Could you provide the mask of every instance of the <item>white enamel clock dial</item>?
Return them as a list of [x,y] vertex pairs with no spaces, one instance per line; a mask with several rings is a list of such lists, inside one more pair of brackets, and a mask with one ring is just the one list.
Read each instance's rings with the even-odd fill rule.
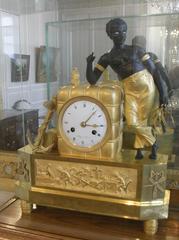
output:
[[61,119],[61,128],[66,139],[68,141],[74,146],[78,147],[82,149],[88,148],[92,148],[98,145],[103,141],[107,134],[108,126],[108,119],[107,113],[103,107],[96,101],[92,100],[89,98],[78,98],[73,101],[67,106],[63,112]]

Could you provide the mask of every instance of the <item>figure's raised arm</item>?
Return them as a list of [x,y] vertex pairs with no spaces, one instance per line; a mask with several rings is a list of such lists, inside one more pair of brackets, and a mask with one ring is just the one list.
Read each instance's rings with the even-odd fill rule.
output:
[[86,77],[87,81],[92,85],[96,84],[96,83],[99,79],[101,75],[107,66],[108,65],[105,59],[104,55],[100,58],[93,71],[93,62],[95,58],[94,53],[93,53],[89,55],[86,60],[87,60]]

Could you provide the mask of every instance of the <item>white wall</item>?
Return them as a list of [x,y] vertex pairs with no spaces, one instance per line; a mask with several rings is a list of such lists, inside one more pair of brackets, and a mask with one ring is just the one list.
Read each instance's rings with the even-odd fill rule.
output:
[[[3,101],[3,109],[10,109],[15,102],[20,99],[26,99],[31,103],[33,108],[41,109],[40,115],[43,115],[45,110],[42,105],[47,98],[47,83],[36,83],[36,75],[35,73],[36,69],[36,65],[35,48],[45,45],[45,25],[47,22],[56,21],[58,20],[58,10],[56,11],[40,12],[36,13],[18,16],[10,14],[1,13],[0,17],[2,21],[6,17],[8,17],[12,20],[12,25],[8,28],[2,25],[0,33],[1,37],[1,41],[3,41],[3,36],[7,36],[7,32],[11,30],[11,36],[13,40],[12,49],[8,50],[10,52],[7,52],[7,46],[0,44],[1,48],[1,73],[0,71],[1,78]],[[11,69],[10,58],[13,53],[30,55],[30,63],[29,80],[24,82],[11,82]],[[51,84],[55,86],[55,83]]]
[[[60,80],[59,85],[69,84],[71,71],[73,67],[78,67],[80,71],[82,81],[85,81],[86,57],[94,50],[97,59],[106,51],[112,47],[112,43],[105,33],[105,23],[112,17],[119,16],[124,17],[128,24],[127,44],[131,44],[132,38],[136,35],[142,35],[147,36],[148,42],[148,50],[155,52],[164,59],[163,55],[165,43],[156,37],[158,31],[153,27],[149,28],[150,22],[146,19],[142,18],[132,17],[133,15],[139,15],[147,13],[148,9],[146,4],[141,4],[141,1],[135,1],[135,6],[132,0],[113,0],[109,1],[105,0],[97,0],[93,1],[81,0],[58,0],[59,8],[56,0],[0,0],[0,9],[4,9],[0,14],[0,68],[0,72],[2,91],[0,98],[3,98],[3,108],[11,108],[14,102],[20,99],[26,99],[31,102],[33,108],[39,108],[44,110],[42,106],[43,101],[47,99],[47,85],[42,83],[35,83],[35,70],[36,66],[35,57],[35,48],[45,44],[45,23],[63,20],[61,29],[59,24],[49,26],[49,31],[48,38],[50,46],[61,47],[60,52],[60,63],[59,72]],[[30,68],[29,79],[27,82],[15,83],[11,83],[10,68],[10,57],[11,53],[18,53],[30,55]],[[9,26],[2,25],[2,22],[5,17],[11,17],[13,25]],[[13,37],[12,48],[7,48],[8,42],[8,38],[4,39],[9,34]],[[56,84],[53,83],[50,86],[50,93],[56,93]],[[92,19],[89,21],[77,21],[87,19]],[[131,17],[125,18],[126,14]],[[39,114],[44,114],[42,110]],[[115,74],[112,78],[116,78]]]
[[1,11],[0,14],[0,70],[1,98],[2,102],[1,103],[1,108],[5,108],[8,107],[8,101],[9,101],[7,93],[8,93],[8,87],[11,83],[11,65],[10,58],[12,57],[13,53],[18,53],[20,52],[19,43],[19,17],[15,15],[7,13]]
[[[126,20],[128,26],[128,30],[126,43],[131,45],[132,38],[137,35],[141,35],[146,36],[147,44],[147,50],[157,54],[163,65],[168,64],[167,60],[169,53],[169,48],[166,42],[166,31],[169,25],[174,29],[178,26],[178,17],[166,15],[160,16],[138,17],[140,16],[144,16],[148,14],[157,14],[167,9],[162,8],[160,9],[151,5],[150,1],[139,1],[125,0],[113,0],[109,1],[105,0],[85,1],[81,0],[61,0],[62,5],[61,16],[63,26],[61,31],[62,35],[61,48],[63,62],[61,64],[61,83],[64,84],[69,83],[70,77],[70,73],[73,67],[78,67],[80,71],[82,81],[85,81],[86,57],[93,51],[95,52],[96,60],[105,52],[111,48],[112,44],[105,32],[105,25],[109,19],[118,16]],[[112,78],[116,78],[115,74],[111,70]],[[171,19],[175,19],[175,24],[172,23]]]
[[[90,1],[86,2],[86,1],[77,0],[75,1],[68,1],[63,3],[62,20],[62,31],[61,29],[62,37],[61,48],[63,62],[61,64],[62,73],[61,74],[61,82],[64,84],[69,83],[70,77],[70,73],[73,67],[78,67],[81,76],[81,80],[85,82],[86,58],[92,51],[96,54],[96,62],[100,56],[107,51],[112,48],[112,42],[107,36],[105,30],[105,26],[109,19],[117,16],[123,18],[127,22],[128,30],[126,44],[131,44],[132,38],[137,35],[142,35],[147,37],[147,46],[148,50],[152,51],[158,55],[164,63],[165,55],[165,43],[164,39],[160,39],[160,32],[158,35],[160,28],[163,32],[163,25],[165,22],[156,23],[161,25],[161,27],[157,25],[155,29],[155,20],[143,17],[137,17],[148,12],[148,6],[137,1],[136,1],[134,5],[133,1],[119,1],[115,0],[109,1],[102,0]],[[111,78],[117,78],[113,71],[110,70]]]
[[26,14],[31,14],[37,12],[54,11],[54,9],[58,9],[59,0],[0,0],[0,11],[19,16],[19,15]]

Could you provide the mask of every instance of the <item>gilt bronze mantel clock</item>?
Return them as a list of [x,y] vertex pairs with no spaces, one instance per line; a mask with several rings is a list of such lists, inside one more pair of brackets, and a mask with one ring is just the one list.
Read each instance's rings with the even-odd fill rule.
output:
[[[167,156],[158,154],[158,158],[155,162],[148,158],[148,153],[145,154],[142,161],[135,160],[135,150],[122,150],[123,118],[122,114],[123,108],[123,92],[119,83],[115,81],[104,81],[94,87],[87,84],[80,84],[78,71],[75,68],[72,73],[71,85],[65,86],[60,89],[55,97],[47,105],[48,111],[43,124],[40,126],[38,135],[34,144],[29,140],[29,145],[19,150],[20,159],[19,166],[19,181],[17,181],[16,194],[22,201],[22,208],[23,212],[30,212],[32,203],[42,205],[74,210],[91,213],[127,218],[144,221],[144,228],[146,233],[153,234],[157,231],[157,220],[168,217],[169,192],[165,190],[167,163]],[[47,127],[53,113],[57,113],[57,120],[56,129],[46,131]]]
[[58,146],[59,154],[62,156],[73,156],[88,159],[110,159],[115,157],[117,153],[121,148],[122,140],[122,106],[123,102],[122,93],[120,85],[115,82],[113,85],[102,83],[97,86],[79,85],[74,83],[73,84],[76,72],[73,72],[72,81],[72,85],[61,88],[57,95],[57,110],[58,122],[57,126]]

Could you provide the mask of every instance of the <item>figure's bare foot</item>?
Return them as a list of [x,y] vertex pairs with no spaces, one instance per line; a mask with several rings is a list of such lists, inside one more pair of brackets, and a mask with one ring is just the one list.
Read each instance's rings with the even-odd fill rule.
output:
[[152,145],[151,155],[150,153],[149,157],[150,159],[155,160],[157,159],[157,152],[158,146],[156,142]]
[[136,154],[135,159],[139,160],[143,159],[144,156],[141,149],[137,149],[137,153]]

